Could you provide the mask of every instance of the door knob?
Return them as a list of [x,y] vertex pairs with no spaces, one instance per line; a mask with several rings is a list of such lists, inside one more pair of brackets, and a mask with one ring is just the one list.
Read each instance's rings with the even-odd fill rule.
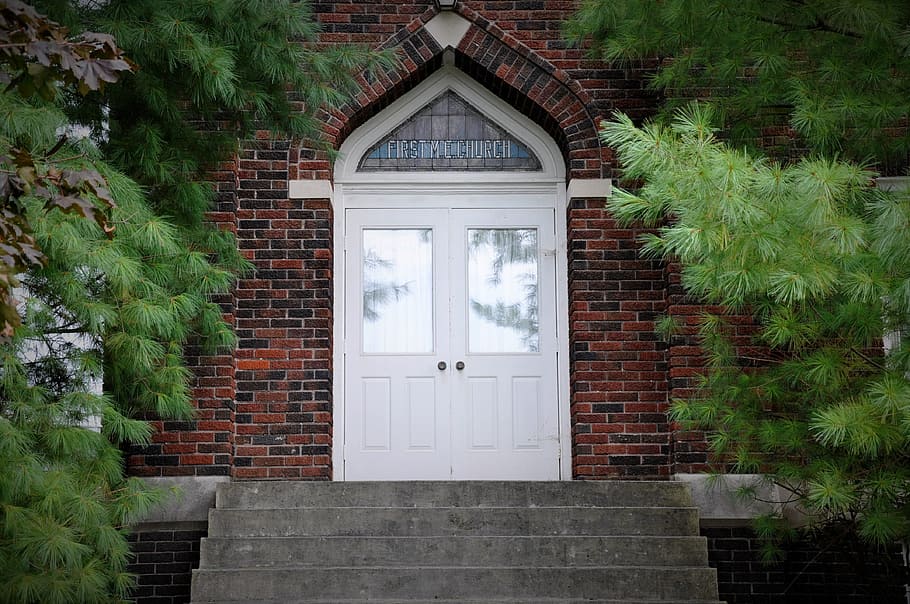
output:
[[455,366],[457,370],[461,371],[462,370],[465,368],[465,364],[464,362],[459,360],[460,361],[457,361]]
[[437,365],[438,369],[441,371],[445,370],[447,367],[447,365],[445,361],[439,361]]

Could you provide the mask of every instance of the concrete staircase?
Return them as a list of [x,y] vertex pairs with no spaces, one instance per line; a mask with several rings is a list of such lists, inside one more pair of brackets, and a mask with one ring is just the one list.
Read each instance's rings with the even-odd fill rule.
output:
[[377,482],[369,483],[242,482],[219,485],[215,508],[210,513],[208,538],[202,540],[200,567],[191,580],[193,603],[283,603],[424,602],[521,603],[631,602],[717,603],[716,573],[707,566],[706,540],[698,536],[698,514],[683,483],[660,482]]

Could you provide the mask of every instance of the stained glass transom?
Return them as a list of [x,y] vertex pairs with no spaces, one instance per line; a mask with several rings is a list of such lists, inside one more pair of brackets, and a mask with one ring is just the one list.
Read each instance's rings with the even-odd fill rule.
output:
[[541,171],[541,162],[527,146],[481,113],[452,91],[446,91],[394,130],[368,151],[360,160],[358,170],[364,172],[393,171]]

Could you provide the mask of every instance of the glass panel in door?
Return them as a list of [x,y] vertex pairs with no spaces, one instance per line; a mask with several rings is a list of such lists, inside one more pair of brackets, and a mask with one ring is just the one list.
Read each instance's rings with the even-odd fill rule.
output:
[[467,250],[469,349],[471,353],[530,353],[539,351],[538,259],[539,255],[538,232],[536,228],[485,228],[467,230]]
[[430,228],[414,229],[363,229],[362,234],[362,328],[364,353],[428,353],[433,351],[434,318],[433,301],[433,234]]

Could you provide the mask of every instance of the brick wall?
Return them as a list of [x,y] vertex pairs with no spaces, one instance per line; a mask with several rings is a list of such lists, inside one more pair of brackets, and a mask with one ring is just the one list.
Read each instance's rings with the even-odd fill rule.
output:
[[750,528],[705,528],[702,533],[708,540],[709,562],[718,572],[720,599],[732,604],[907,604],[905,584],[908,578],[899,550],[884,554],[859,549],[854,551],[841,547],[827,547],[819,542],[798,542],[786,547],[784,560],[770,565],[761,562],[758,541]]
[[[289,200],[287,179],[331,179],[332,169],[325,153],[263,136],[244,145],[233,167],[216,174],[220,200],[211,220],[237,234],[241,250],[256,268],[223,303],[225,315],[238,333],[239,343],[235,356],[191,359],[197,368],[196,402],[201,414],[196,422],[163,425],[151,448],[133,451],[129,462],[136,475],[229,474],[238,479],[331,479],[332,434],[332,208],[328,200]],[[674,452],[667,422],[668,351],[653,333],[654,316],[666,309],[666,275],[661,264],[637,257],[634,230],[617,228],[603,208],[603,200],[579,200],[570,208],[571,355],[574,473],[575,478],[664,478],[671,473]],[[609,178],[614,175],[612,152],[600,144],[597,134],[598,121],[618,109],[639,118],[653,112],[657,98],[644,86],[650,64],[608,65],[594,61],[562,39],[561,27],[577,7],[575,1],[461,1],[456,11],[472,24],[454,52],[454,64],[547,131],[563,152],[568,178]],[[311,4],[324,29],[319,41],[330,44],[354,42],[400,50],[401,69],[362,82],[362,92],[347,105],[324,116],[326,138],[336,149],[358,127],[442,66],[444,51],[423,26],[438,13],[430,0],[338,1]]]
[[569,242],[570,372],[574,478],[666,478],[670,472],[670,440],[667,418],[667,346],[654,334],[654,319],[665,311],[666,290],[661,262],[640,258],[636,230],[619,228],[606,210],[602,199],[572,201],[568,213]]
[[172,528],[153,528],[140,528],[129,536],[133,559],[127,571],[137,576],[137,585],[131,594],[137,604],[182,604],[190,601],[190,586],[192,570],[199,567],[200,551],[200,539],[206,536],[206,529],[196,527]]
[[[669,400],[691,398],[696,392],[697,378],[704,373],[705,359],[700,344],[699,333],[704,314],[709,313],[721,316],[726,324],[727,333],[742,366],[753,366],[768,357],[768,349],[757,345],[754,337],[757,329],[753,316],[745,314],[735,314],[722,307],[703,304],[686,294],[680,282],[680,266],[674,262],[666,265],[667,281],[667,315],[676,322],[677,332],[669,338],[668,360]],[[674,423],[671,427],[673,473],[697,473],[723,470],[725,461],[716,459],[710,453],[704,432],[684,430]]]
[[[596,134],[598,121],[619,109],[637,118],[652,114],[657,101],[655,93],[646,89],[646,75],[653,65],[645,62],[616,66],[591,60],[584,49],[571,47],[562,37],[562,27],[578,5],[573,1],[559,0],[513,2],[460,0],[455,11],[473,24],[455,50],[455,65],[543,127],[563,150],[570,178],[599,178],[612,176],[612,151],[601,147]],[[314,3],[314,9],[325,30],[320,39],[330,43],[361,43],[378,47],[399,48],[402,65],[400,70],[363,83],[363,92],[352,103],[327,117],[326,134],[336,147],[356,128],[440,66],[442,50],[422,26],[437,14],[432,2],[395,0],[386,2],[339,1]],[[330,166],[301,158],[300,177],[330,178]]]
[[[678,332],[670,337],[668,355],[669,400],[682,399],[692,395],[697,377],[703,372],[704,359],[698,338],[698,330],[705,307],[687,296],[680,282],[679,264],[672,263],[667,266],[667,296],[668,302],[667,315],[673,319],[678,327]],[[684,431],[675,423],[672,430],[673,450],[673,473],[698,473],[709,470],[708,449],[704,433],[697,431]]]
[[[667,419],[667,370],[665,346],[653,334],[653,318],[665,309],[665,278],[661,264],[638,258],[634,230],[618,228],[603,209],[603,199],[574,202],[569,215],[570,312],[573,474],[574,478],[656,478],[669,476],[671,455]],[[601,146],[597,136],[597,123],[618,108],[637,118],[652,113],[657,99],[645,86],[648,63],[631,64],[620,68],[589,60],[584,51],[565,43],[560,29],[576,8],[574,1],[492,2],[459,1],[456,11],[472,24],[454,52],[455,65],[546,130],[563,151],[569,178],[599,178],[613,176],[612,151]],[[324,41],[356,42],[401,49],[402,70],[363,85],[365,90],[355,101],[330,116],[326,131],[336,148],[356,128],[440,66],[442,50],[422,26],[436,14],[430,2],[393,1],[380,3],[343,1],[314,5],[325,28]],[[329,167],[301,157],[298,173],[324,178],[330,174]]]
[[255,266],[254,274],[238,283],[236,294],[236,331],[238,337],[235,406],[235,453],[233,475],[238,478],[306,478],[327,479],[331,477],[331,444],[332,256],[332,212],[329,200],[288,200],[288,143],[261,140],[241,151],[237,235],[242,252]]

